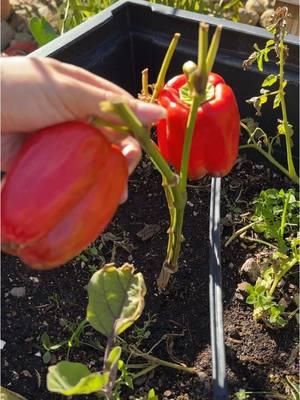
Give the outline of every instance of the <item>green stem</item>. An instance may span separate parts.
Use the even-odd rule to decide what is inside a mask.
[[[298,262],[297,258],[293,258],[290,263],[287,263],[285,268],[283,268],[277,273],[275,275],[273,283],[269,291],[269,295],[272,296],[277,286],[281,280],[292,267]]]
[[[90,122],[97,127],[106,127],[111,128],[117,132],[121,132],[123,133],[130,134],[128,127],[119,125],[108,121],[103,119],[99,117],[93,117]]]
[[[141,376],[142,376],[150,372],[158,366],[157,364],[152,364],[142,370],[133,375],[132,379],[134,380]]]
[[[206,60],[207,70],[208,75],[211,71],[215,60],[219,45],[221,37],[222,27],[221,25],[218,25],[214,33],[209,50],[207,56]]]
[[[286,145],[287,157],[288,169],[290,177],[294,182],[294,178],[299,183],[299,179],[296,172],[294,165],[291,148],[292,146],[291,141],[291,137],[290,128],[288,122],[286,107],[285,101],[284,82],[284,49],[283,38],[281,34],[280,45],[280,61],[279,84],[279,91],[281,103],[282,114],[284,127],[285,131]]]
[[[195,374],[197,373],[195,368],[185,366],[171,362],[166,361],[150,355],[142,352],[137,349],[133,346],[129,346],[131,352],[136,356],[143,358],[156,365],[157,366],[163,366],[167,367],[186,372],[190,373]]]
[[[266,241],[259,239],[246,236],[242,238],[245,240],[247,240],[251,242],[254,242],[265,245],[272,248],[276,250],[278,249],[277,246],[274,245]]]
[[[172,171],[168,164],[164,158],[161,154],[156,144],[152,140],[149,133],[148,128],[143,126],[142,124],[133,112],[129,107],[129,106],[123,103],[116,103],[112,105],[114,109],[127,125],[130,130],[141,145],[143,149],[149,156],[151,160],[160,173],[165,177],[169,185],[175,187],[178,180],[177,176]]]
[[[157,80],[155,84],[153,93],[151,98],[150,103],[154,103],[160,90],[161,90],[164,85],[165,81],[166,74],[168,69],[175,50],[179,39],[181,35],[179,33],[175,33],[171,42],[168,49],[162,64]]]
[[[282,239],[283,239],[285,227],[286,223],[285,225],[286,220],[287,210],[290,198],[290,192],[288,192],[285,201],[282,216],[281,220],[280,233]]]
[[[229,244],[233,241],[239,236],[243,233],[247,231],[250,228],[259,222],[260,221],[255,221],[245,226],[238,230],[229,238],[225,244],[225,247],[229,246]]]

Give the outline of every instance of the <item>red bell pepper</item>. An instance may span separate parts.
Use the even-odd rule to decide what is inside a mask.
[[[233,166],[237,157],[239,140],[240,126],[240,116],[236,100],[233,91],[224,81],[222,77],[214,73],[209,73],[208,84],[211,89],[212,96],[206,101],[199,106],[193,136],[188,168],[188,177],[191,179],[197,179],[202,177],[207,174],[215,176],[223,176],[229,173]],[[185,102],[180,93],[180,89],[187,84],[187,79],[185,75],[179,75],[170,80],[159,93],[158,98],[158,103],[167,109],[167,118],[159,121],[157,127],[158,144],[161,152],[169,164],[173,165],[177,172],[180,171],[185,132],[189,111],[189,104]]]
[[[2,205],[1,234],[2,250],[17,255],[33,268],[44,269],[53,268],[63,264],[78,254],[101,233],[114,215],[127,182],[128,174],[127,162],[119,148],[109,142],[99,130],[83,122],[68,122],[40,130],[29,139],[20,152],[12,168],[5,178],[1,194]]]

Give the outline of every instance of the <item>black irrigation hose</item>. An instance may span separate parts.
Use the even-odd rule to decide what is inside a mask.
[[[210,241],[209,260],[209,291],[210,313],[210,329],[211,337],[212,359],[213,393],[213,400],[223,400],[227,399],[226,369],[225,350],[224,338],[223,315],[222,283],[221,274],[221,256],[220,233],[220,204],[221,182],[221,178],[212,178],[211,185],[210,213],[209,236]]]

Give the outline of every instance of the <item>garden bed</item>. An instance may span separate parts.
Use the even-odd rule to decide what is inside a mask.
[[[53,344],[68,339],[71,335],[65,325],[79,323],[85,316],[87,293],[84,288],[92,274],[90,265],[98,266],[113,259],[119,265],[127,261],[134,264],[138,271],[143,272],[148,291],[143,315],[136,325],[140,327],[150,318],[155,319],[148,328],[150,335],[142,342],[141,349],[147,350],[165,335],[169,335],[168,354],[166,340],[162,341],[152,353],[157,356],[170,361],[170,356],[189,366],[196,366],[200,377],[160,367],[153,373],[136,383],[134,394],[146,393],[148,388],[154,387],[160,399],[211,399],[211,362],[209,328],[208,282],[208,222],[210,183],[207,179],[192,184],[196,186],[189,189],[189,202],[187,207],[184,233],[186,240],[181,258],[181,268],[173,278],[166,293],[158,295],[155,281],[159,273],[165,253],[168,223],[168,216],[159,175],[152,167],[148,160],[144,159],[130,180],[128,201],[122,206],[104,235],[107,239],[103,248],[97,255],[85,252],[88,261],[78,259],[61,269],[48,272],[38,273],[27,268],[16,258],[6,255],[2,256],[2,338],[6,343],[2,353],[2,385],[12,389],[29,399],[57,399],[61,397],[47,392],[45,380],[47,368],[42,359],[44,351],[40,339],[42,333],[47,331]],[[224,319],[228,382],[231,396],[241,388],[257,391],[278,391],[284,393],[284,376],[297,374],[297,361],[294,356],[298,338],[297,320],[292,320],[286,328],[274,330],[253,321],[252,308],[236,297],[237,284],[245,280],[240,271],[245,259],[261,250],[257,245],[248,245],[238,240],[222,251],[224,302]],[[222,180],[221,217],[237,212],[241,214],[249,210],[249,201],[266,187],[289,188],[289,182],[268,169],[247,160],[241,160],[230,176]],[[101,363],[98,352],[84,346],[71,349],[70,360],[84,362],[96,369]],[[91,343],[106,342],[94,330],[83,338]],[[155,225],[147,240],[142,240],[139,233],[146,225]],[[65,347],[53,353],[51,363],[55,363],[66,356]],[[9,293],[14,287],[25,287],[25,296],[18,298]],[[232,227],[223,226],[223,240],[232,233]],[[133,342],[135,331],[131,329],[124,337]],[[293,282],[289,280],[285,289],[294,292]],[[266,398],[255,394],[255,399]]]

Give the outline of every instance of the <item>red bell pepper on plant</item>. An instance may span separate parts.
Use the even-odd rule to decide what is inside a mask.
[[[1,214],[2,250],[17,255],[33,268],[45,269],[58,267],[78,254],[101,233],[114,215],[127,182],[128,174],[127,161],[118,148],[109,142],[99,130],[83,122],[68,122],[40,130],[26,142],[12,168],[5,178],[1,193],[2,207]]]
[[[237,157],[240,128],[240,118],[237,103],[233,91],[224,81],[222,77],[213,73],[209,73],[206,98],[198,108],[190,153],[187,176],[191,179],[198,179],[207,174],[215,176],[223,176],[229,173],[232,168]],[[180,172],[185,135],[191,100],[188,94],[187,76],[179,75],[170,80],[159,93],[157,102],[167,109],[167,116],[165,120],[160,120],[157,127],[158,144],[161,152],[168,162],[175,167],[176,171]]]

